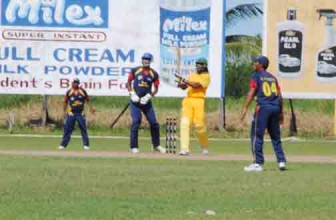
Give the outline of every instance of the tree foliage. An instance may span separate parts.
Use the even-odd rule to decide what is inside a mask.
[[[227,38],[226,49],[226,96],[239,97],[246,95],[249,88],[249,81],[250,75],[253,70],[253,59],[257,56],[261,54],[262,47],[261,45],[262,39],[258,36],[231,36]]]
[[[257,56],[261,54],[262,46],[262,41],[260,36],[248,36],[236,35],[234,36],[227,36],[226,39],[226,96],[240,97],[245,95],[249,87],[248,85],[251,72],[253,71],[252,60]],[[262,15],[263,13],[261,4],[253,3],[247,4],[241,4],[234,7],[230,9],[226,12],[226,27],[228,28],[236,25],[239,21],[243,20],[247,20]]]
[[[235,7],[234,7],[226,12],[226,21],[227,27],[233,26],[234,25],[238,23],[239,21],[243,20],[247,20],[254,17],[258,17],[258,16],[263,14],[261,7],[263,5],[254,3],[250,3],[248,4],[241,4]]]

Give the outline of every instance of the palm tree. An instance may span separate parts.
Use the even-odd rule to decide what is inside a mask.
[[[260,36],[233,35],[231,36],[226,36],[226,95],[235,97],[239,97],[246,94],[248,87],[248,82],[249,75],[252,70],[251,65],[252,58],[260,54],[262,49],[262,40]],[[228,28],[238,24],[239,21],[257,17],[263,14],[263,12],[261,9],[261,4],[252,4],[242,4],[235,7],[231,9],[226,12],[226,28]]]
[[[237,63],[235,64],[250,62],[251,60],[251,56],[255,56],[261,53],[262,47],[261,43],[262,41],[260,36],[232,35],[234,36],[226,36],[227,59],[228,63],[233,61]],[[245,4],[238,5],[230,9],[226,13],[226,28],[232,27],[242,20],[246,20],[252,18],[257,17],[263,14],[263,12],[261,9],[262,5],[258,3],[251,3]]]
[[[242,20],[246,20],[255,17],[257,17],[263,14],[263,12],[261,9],[262,5],[259,3],[250,3],[248,4],[241,4],[234,7],[230,9],[226,12],[226,21],[227,27],[230,27],[236,24],[240,21]]]
[[[233,64],[238,66],[243,64],[247,64],[251,63],[251,58],[255,57],[259,55],[260,55],[262,48],[262,38],[259,36],[248,36],[238,35],[235,35],[231,36],[227,36],[226,39],[226,58],[227,62],[233,63]]]

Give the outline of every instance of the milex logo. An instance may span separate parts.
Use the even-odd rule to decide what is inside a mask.
[[[18,26],[47,27],[58,27],[77,28],[81,27],[92,28],[108,28],[108,9],[109,11],[108,2],[110,0],[98,0],[96,1],[90,0],[20,0],[1,0],[1,24],[7,26]]]

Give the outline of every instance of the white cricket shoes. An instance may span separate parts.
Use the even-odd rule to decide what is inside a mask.
[[[252,164],[244,167],[244,171],[249,172],[258,172],[263,171],[263,169],[261,165],[256,163],[254,163]]]
[[[139,153],[140,152],[138,148],[130,148],[130,153],[135,154]]]
[[[203,156],[204,155],[208,155],[209,153],[209,152],[208,148],[203,148],[202,151]]]
[[[90,150],[90,147],[85,145],[83,147],[84,150]]]
[[[179,155],[184,156],[189,156],[189,152],[185,150],[181,150],[179,153]]]
[[[284,162],[279,162],[278,166],[280,171],[284,171],[287,170],[286,163]]]
[[[64,150],[65,148],[65,147],[61,145],[57,148],[60,150]]]
[[[156,146],[158,147],[153,148],[153,150],[161,153],[161,154],[165,154],[166,153],[166,149],[165,148],[161,146]]]

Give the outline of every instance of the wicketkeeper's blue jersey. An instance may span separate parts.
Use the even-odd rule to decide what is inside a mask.
[[[139,67],[137,67],[132,69],[129,75],[129,81],[133,81],[133,88],[138,96],[141,98],[147,94],[152,92],[152,85],[158,86],[160,82],[159,81],[159,76],[157,72],[151,68]]]

